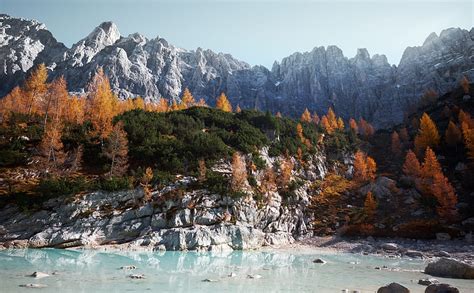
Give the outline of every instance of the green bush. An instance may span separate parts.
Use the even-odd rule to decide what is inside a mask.
[[[82,176],[77,178],[51,178],[43,179],[40,181],[36,191],[43,199],[47,199],[75,194],[89,189],[91,187]]]
[[[133,189],[134,185],[133,184],[133,178],[131,177],[111,177],[113,178],[109,178],[100,180],[98,188],[105,191],[116,191]]]

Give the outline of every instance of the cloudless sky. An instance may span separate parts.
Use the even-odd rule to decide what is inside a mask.
[[[138,32],[149,38],[160,36],[176,46],[192,50],[200,47],[230,54],[253,65],[264,65],[270,68],[275,60],[279,60],[297,51],[308,51],[317,46],[338,45],[347,57],[353,57],[356,53],[357,48],[367,48],[370,54],[381,53],[386,55],[390,63],[397,65],[406,46],[421,45],[427,36],[432,32],[440,33],[443,29],[450,27],[459,27],[470,30],[474,25],[474,1],[456,0],[436,1],[420,0],[416,1],[400,0],[348,0],[344,1],[334,0],[320,1],[314,0],[163,0],[0,0],[0,13],[6,13],[16,17],[32,18],[44,23],[57,39],[69,47],[75,42],[84,37],[103,21],[112,21],[116,23],[122,35]]]

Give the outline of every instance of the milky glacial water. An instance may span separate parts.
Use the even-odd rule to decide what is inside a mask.
[[[308,292],[339,292],[343,289],[356,290],[363,292],[375,292],[377,288],[391,282],[398,282],[408,287],[414,292],[424,292],[425,287],[415,283],[418,279],[429,277],[418,271],[425,267],[426,262],[421,260],[396,259],[341,253],[323,253],[317,250],[311,251],[241,251],[224,253],[170,252],[103,252],[91,250],[25,249],[0,251],[0,292],[114,292]],[[461,292],[474,292],[474,280],[437,279],[457,286]],[[35,271],[40,271],[52,275],[38,280],[28,276]],[[44,284],[46,288],[39,289],[23,288],[18,285],[29,283]],[[145,274],[146,279],[134,280],[128,276],[132,274]],[[137,269],[132,271],[120,270],[121,266],[135,265]],[[322,265],[313,263],[314,258],[322,258],[328,262]],[[375,270],[377,266],[382,267],[397,268],[397,271]],[[247,275],[261,275],[260,279],[251,279]],[[214,282],[202,282],[206,279],[216,280]],[[229,277],[232,272],[235,276]]]

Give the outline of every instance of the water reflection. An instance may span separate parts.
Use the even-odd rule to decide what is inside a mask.
[[[407,271],[423,269],[425,262],[418,260],[376,258],[351,254],[321,254],[317,253],[242,251],[222,253],[174,252],[105,252],[90,250],[81,251],[50,249],[29,249],[0,251],[0,280],[5,292],[20,292],[19,284],[38,282],[48,285],[42,292],[85,292],[113,292],[155,290],[163,292],[210,292],[214,291],[239,292],[243,291],[278,292],[284,291],[299,292],[338,292],[345,288],[361,290],[374,290],[384,284],[395,281],[406,285],[415,292],[422,290],[412,280],[423,277],[422,273]],[[35,280],[24,276],[35,271],[40,271],[48,273],[58,272],[58,274],[39,280]],[[133,280],[127,277],[130,273],[145,274],[146,280]],[[473,285],[462,280],[449,282],[471,290]],[[403,269],[400,271],[374,270],[375,265]],[[132,271],[120,270],[121,266],[133,265],[138,268]],[[322,258],[328,262],[323,265],[313,263],[314,258]],[[262,275],[262,279],[249,279],[247,275]],[[202,279],[212,279],[218,282],[203,283]],[[229,277],[232,272],[236,277]]]

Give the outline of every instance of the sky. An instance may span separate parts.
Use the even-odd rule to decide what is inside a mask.
[[[347,57],[353,57],[359,48],[367,48],[370,54],[385,54],[391,64],[398,64],[405,47],[421,45],[428,35],[432,32],[440,33],[443,29],[450,27],[459,27],[470,30],[474,25],[474,1],[454,0],[435,1],[421,0],[414,1],[402,0],[324,0],[117,0],[0,0],[0,13],[5,13],[17,17],[32,18],[44,23],[57,39],[68,47],[87,35],[103,21],[112,21],[116,23],[122,35],[138,32],[149,38],[162,37],[175,46],[191,50],[199,47],[229,54],[252,65],[263,65],[270,68],[275,60],[279,60],[293,53],[308,51],[320,46],[336,45],[342,49]]]

